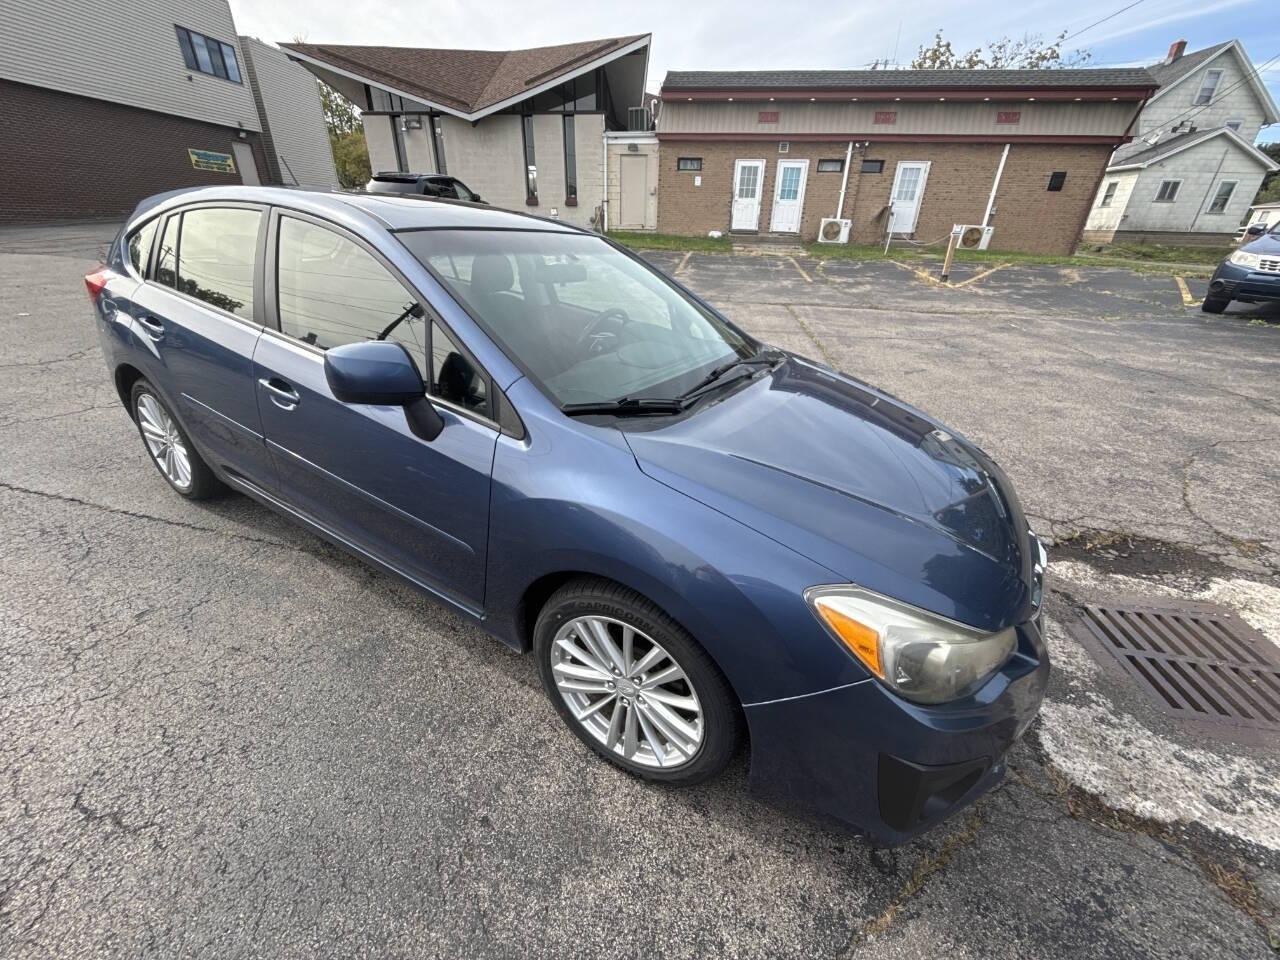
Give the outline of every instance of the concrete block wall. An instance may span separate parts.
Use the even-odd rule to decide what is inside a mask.
[[[373,173],[384,171],[396,171],[399,167],[395,147],[391,117],[384,115],[371,115],[366,114],[363,118],[364,133],[370,161],[370,168]]]
[[[525,178],[523,172],[523,144],[520,117],[511,113],[486,117],[474,126],[450,115],[438,119],[443,132],[447,170],[477,192],[492,205],[518,211],[533,209],[526,206]]]

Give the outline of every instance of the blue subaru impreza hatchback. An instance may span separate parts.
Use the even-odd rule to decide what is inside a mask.
[[[1000,780],[1004,754],[1038,712],[1049,669],[1040,623],[1044,556],[1001,469],[977,448],[924,414],[829,367],[756,341],[682,286],[607,239],[563,224],[457,201],[251,188],[203,188],[158,196],[139,205],[112,247],[107,265],[86,278],[108,367],[150,458],[176,493],[199,500],[228,487],[249,495],[456,609],[516,650],[532,650],[550,699],[568,727],[599,756],[646,779],[691,785],[722,771],[743,739],[749,740],[752,788],[801,811],[855,827],[879,843],[897,843],[946,817]]]

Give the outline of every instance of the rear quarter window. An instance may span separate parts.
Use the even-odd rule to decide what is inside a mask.
[[[134,231],[129,235],[126,245],[126,253],[129,264],[140,276],[144,275],[157,228],[158,218],[150,221]]]

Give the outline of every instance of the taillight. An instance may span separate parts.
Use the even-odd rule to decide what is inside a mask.
[[[109,281],[115,274],[107,268],[103,267],[85,276],[84,280],[91,300],[96,304],[97,300]]]

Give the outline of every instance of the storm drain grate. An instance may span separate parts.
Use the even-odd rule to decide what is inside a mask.
[[[1206,604],[1167,606],[1145,604],[1141,606],[1084,606],[1082,621],[1091,638],[1112,653],[1125,670],[1172,713],[1185,718],[1264,730],[1280,730],[1280,656],[1274,646],[1231,612]]]

